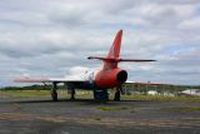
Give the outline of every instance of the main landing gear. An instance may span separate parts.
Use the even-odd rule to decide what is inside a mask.
[[[120,101],[121,97],[121,94],[124,94],[124,91],[121,86],[119,87],[117,87],[116,90],[114,97],[114,101]]]
[[[52,87],[51,92],[51,96],[53,101],[58,101],[58,95],[57,91],[58,87],[57,84],[59,83],[56,82],[51,83],[53,84]],[[68,90],[71,95],[70,101],[71,100],[75,100],[75,89],[72,87],[68,89]]]
[[[70,100],[75,100],[75,89],[74,88],[70,88],[68,91],[70,92],[67,92],[71,94]]]
[[[109,100],[109,98],[108,94],[107,89],[94,89],[93,94],[94,92],[94,98],[96,102],[103,102],[104,103]]]
[[[120,91],[117,87],[114,97],[114,101],[120,101],[121,96]]]
[[[51,96],[53,101],[57,101],[58,99],[57,88],[58,90],[57,83],[54,82],[53,85],[51,92]]]

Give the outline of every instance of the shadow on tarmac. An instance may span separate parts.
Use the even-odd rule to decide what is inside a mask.
[[[62,102],[71,103],[75,102],[73,103],[90,104],[114,104],[127,103],[144,102],[148,102],[150,101],[140,100],[124,100],[118,101],[110,100],[105,103],[97,102],[95,100],[91,99],[79,99],[73,100],[67,99],[69,100],[63,99],[59,99],[58,101],[54,101],[47,99],[42,100],[38,99],[39,100],[9,100],[4,102],[0,102],[1,103],[18,103],[24,104],[28,103],[26,104],[36,103],[34,104],[41,103],[58,103]]]

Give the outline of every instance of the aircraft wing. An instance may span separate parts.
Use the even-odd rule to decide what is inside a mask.
[[[51,83],[55,82],[60,83],[74,83],[87,82],[86,80],[80,79],[74,79],[60,78],[55,78],[41,77],[34,78],[28,77],[24,77],[20,78],[17,78],[13,81],[15,82],[30,83]]]

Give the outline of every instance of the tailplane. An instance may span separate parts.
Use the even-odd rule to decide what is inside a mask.
[[[103,60],[104,62],[104,68],[109,69],[118,67],[117,66],[119,61],[120,62],[153,62],[157,60],[145,59],[124,59],[120,58],[120,54],[121,44],[123,32],[121,29],[117,34],[109,51],[108,55],[106,57],[92,56],[88,57],[88,59],[94,59]]]

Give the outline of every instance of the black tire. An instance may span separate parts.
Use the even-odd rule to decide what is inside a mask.
[[[105,103],[109,100],[109,96],[107,90],[108,89],[95,89],[94,92],[94,98],[96,102],[101,103]]]
[[[115,101],[120,101],[120,91],[118,91],[115,93],[114,100]]]
[[[53,91],[51,94],[52,100],[54,101],[58,101],[58,96],[56,91]]]

